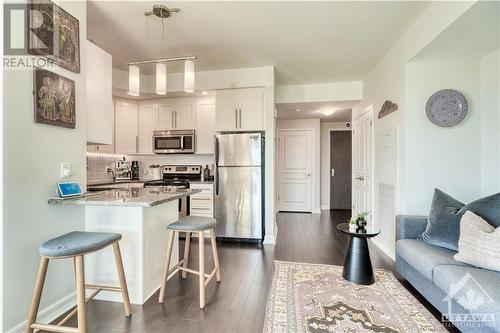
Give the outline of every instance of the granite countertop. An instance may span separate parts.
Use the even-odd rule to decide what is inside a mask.
[[[65,205],[78,205],[101,206],[113,206],[136,207],[151,207],[155,206],[201,192],[201,190],[183,189],[169,190],[165,189],[159,188],[143,188],[121,189],[115,189],[107,191],[95,192],[87,196],[71,198],[50,198],[48,201],[49,204]]]

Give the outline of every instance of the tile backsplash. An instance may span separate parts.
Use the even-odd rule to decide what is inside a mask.
[[[181,154],[163,155],[121,155],[98,153],[93,153],[89,152],[87,155],[87,183],[108,182],[114,181],[111,173],[106,172],[107,168],[112,168],[114,171],[114,162],[123,158],[131,161],[135,160],[139,161],[140,179],[145,180],[149,180],[153,179],[153,174],[149,166],[152,165],[163,165],[167,164],[180,165],[202,165],[204,168],[207,164],[210,168],[214,161],[214,155]]]

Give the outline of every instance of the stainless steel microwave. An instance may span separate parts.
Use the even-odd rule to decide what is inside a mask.
[[[195,152],[195,130],[154,130],[153,133],[153,152],[159,154],[191,154]]]

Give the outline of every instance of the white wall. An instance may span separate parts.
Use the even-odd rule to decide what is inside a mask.
[[[313,167],[312,174],[313,180],[312,184],[313,186],[312,190],[313,194],[313,202],[312,200],[313,213],[320,213],[320,178],[321,172],[320,163],[320,144],[321,140],[320,135],[321,130],[320,127],[320,119],[295,119],[291,120],[278,120],[276,124],[278,129],[313,129]]]
[[[79,207],[49,206],[46,199],[55,195],[55,185],[59,178],[60,161],[71,162],[73,173],[72,179],[80,181],[85,187],[86,177],[85,161],[86,143],[86,54],[85,49],[86,29],[86,2],[60,2],[59,5],[79,20],[81,73],[76,74],[62,68],[54,68],[55,72],[75,80],[76,98],[76,130],[34,123],[33,98],[33,70],[5,70],[4,75],[4,99],[3,103],[4,117],[4,181],[3,244],[4,261],[3,302],[6,306],[3,313],[4,319],[2,331],[6,331],[26,320],[40,258],[38,252],[39,245],[44,241],[73,230],[80,230],[84,228],[84,209]],[[50,262],[40,308],[42,310],[75,291],[73,267],[71,260],[54,261]]]
[[[384,167],[379,160],[375,159],[374,173],[373,215],[383,232],[390,232],[395,228],[393,220],[380,220],[378,215],[390,216],[396,212],[400,214],[413,213],[404,206],[406,191],[403,180],[407,177],[405,162],[405,116],[407,109],[405,98],[405,64],[471,7],[475,2],[470,2],[432,2],[400,39],[394,45],[368,75],[363,82],[364,93],[363,100],[353,108],[353,120],[357,118],[369,108],[373,106],[374,114],[374,156],[378,156],[385,146],[384,137],[389,133],[397,132],[397,137],[393,138],[397,145],[397,159],[391,167]],[[394,186],[397,200],[395,212],[380,212],[378,205],[378,189],[381,183]],[[398,104],[399,110],[381,119],[376,118],[378,113],[385,100],[390,100]],[[394,256],[394,246],[388,238],[379,241],[376,237],[374,241],[391,256]],[[393,170],[397,170],[397,177],[394,177]]]
[[[454,62],[450,60],[445,63],[410,63],[406,65],[406,81],[405,138],[406,164],[404,184],[407,194],[403,199],[407,211],[413,214],[427,215],[429,210],[434,188],[438,188],[465,202],[473,201],[481,196],[481,117],[479,60]],[[429,121],[425,113],[426,102],[431,95],[439,90],[448,88],[458,90],[468,99],[469,111],[465,119],[458,125],[447,128],[440,127]]]
[[[353,81],[349,82],[338,82],[318,84],[291,85],[285,86],[280,86],[276,87],[276,103],[287,103],[310,102],[350,101],[357,100],[361,100],[363,96],[363,85],[362,81]]]
[[[480,63],[480,69],[481,117],[481,164],[482,168],[481,173],[481,189],[482,195],[489,195],[500,191],[500,63],[500,49],[488,54],[481,58]]]
[[[321,171],[320,182],[320,209],[330,209],[330,149],[330,132],[333,130],[345,130],[350,131],[351,127],[345,126],[349,123],[343,122],[321,122],[320,147],[321,151],[320,156]],[[351,159],[351,156],[345,157]],[[351,195],[350,193],[347,195]]]

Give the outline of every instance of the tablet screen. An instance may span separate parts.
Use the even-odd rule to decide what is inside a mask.
[[[67,182],[63,183],[58,183],[59,192],[61,197],[73,196],[82,194],[81,185],[77,182]]]

